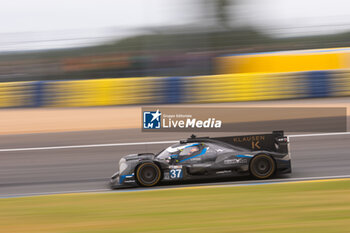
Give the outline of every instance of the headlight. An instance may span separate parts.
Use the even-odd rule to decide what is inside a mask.
[[[123,163],[121,163],[119,169],[119,174],[123,174],[122,173],[128,166],[125,162]]]
[[[126,159],[125,158],[121,158],[119,162],[119,165],[121,165],[121,164],[126,162]]]

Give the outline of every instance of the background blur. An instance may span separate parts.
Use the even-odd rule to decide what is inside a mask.
[[[350,0],[59,0],[7,0],[0,3],[0,223],[0,232],[155,232],[313,232],[349,232],[350,195],[349,191],[350,145],[349,124],[346,132],[331,134],[299,134],[328,131],[343,122],[334,116],[334,107],[350,109],[350,62]],[[198,136],[227,136],[249,134],[254,130],[271,130],[295,130],[286,133],[290,138],[293,173],[271,182],[301,181],[301,184],[278,184],[254,187],[255,181],[236,179],[226,183],[232,186],[241,184],[245,187],[184,189],[192,183],[179,186],[181,190],[143,192],[83,195],[79,192],[109,192],[108,180],[119,169],[118,162],[124,155],[145,152],[157,153],[178,140],[189,136],[190,132],[141,132],[141,105],[164,107],[209,108],[217,113],[219,108],[256,108],[258,113],[227,116],[240,127],[231,132],[199,132]],[[330,109],[311,118],[306,113],[316,108]],[[303,179],[335,179],[330,182],[312,183]],[[74,193],[74,195],[46,196],[55,193]],[[295,107],[309,110],[296,115]],[[268,108],[278,111],[282,115],[272,114]],[[350,115],[349,110],[346,117],[349,123]]]
[[[345,0],[283,0],[152,0],[148,1],[136,0],[123,1],[101,0],[83,0],[51,2],[40,0],[15,0],[4,2],[0,10],[0,44],[0,107],[52,107],[172,103],[226,102],[340,96],[350,96],[350,78],[348,70],[350,66],[350,23],[349,2]]]

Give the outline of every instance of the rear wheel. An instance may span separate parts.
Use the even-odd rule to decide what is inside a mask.
[[[271,177],[274,173],[276,169],[275,163],[272,157],[265,154],[261,154],[256,156],[251,160],[250,167],[250,171],[253,176],[258,179],[266,179]]]
[[[159,181],[161,177],[161,172],[159,167],[155,164],[151,162],[147,162],[140,165],[136,170],[136,178],[138,183],[143,186],[152,186],[156,185]]]

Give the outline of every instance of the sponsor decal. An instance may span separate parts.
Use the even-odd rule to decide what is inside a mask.
[[[255,136],[250,136],[234,137],[233,140],[235,142],[244,142],[259,141],[263,141],[265,140],[265,136],[261,135],[257,135]]]
[[[240,164],[247,163],[247,159],[239,158],[238,159],[234,159],[224,160],[224,164],[228,165],[233,164]]]
[[[122,184],[124,180],[124,183],[130,182],[128,183],[132,182],[127,180],[129,178],[133,178],[134,177],[134,173],[130,174],[132,175],[121,175],[119,178],[119,183]]]
[[[234,137],[233,140],[236,143],[251,143],[251,148],[254,149],[261,149],[260,141],[264,141],[265,140],[265,136],[261,135],[256,135],[258,136],[248,136],[238,137]]]
[[[164,175],[164,180],[169,180],[170,179],[169,172],[165,172]]]
[[[125,178],[124,183],[135,183],[137,181],[133,180],[128,179],[130,180],[126,179]]]
[[[216,174],[223,174],[232,173],[232,171],[230,170],[223,170],[221,171],[217,171]]]
[[[189,160],[193,161],[200,161],[202,159],[200,157],[196,157]]]

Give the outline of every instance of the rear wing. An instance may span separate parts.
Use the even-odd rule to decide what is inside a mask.
[[[211,140],[220,141],[231,145],[247,149],[254,151],[259,151],[263,150],[281,153],[288,154],[288,148],[289,140],[287,136],[284,136],[284,131],[274,131],[270,134],[266,134],[248,135],[239,136],[217,137],[210,137],[198,138],[193,135],[192,137],[187,140],[187,142],[192,141],[197,141],[202,140],[200,141]]]

